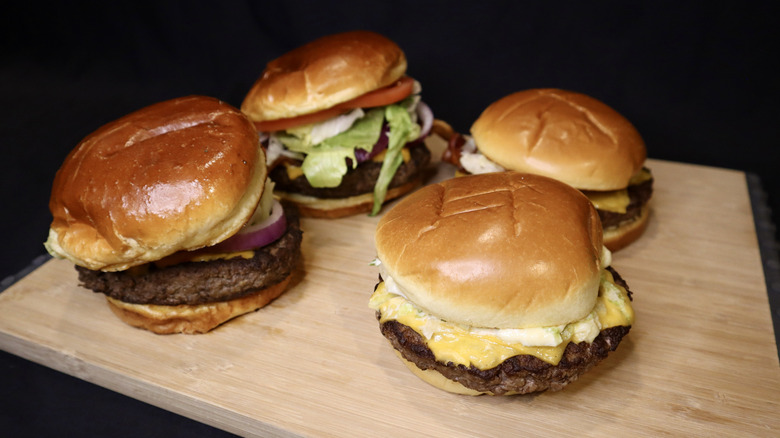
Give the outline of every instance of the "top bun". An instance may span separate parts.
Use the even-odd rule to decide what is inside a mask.
[[[583,94],[555,89],[532,89],[511,94],[489,105],[471,127],[471,133],[480,151],[487,157],[509,170],[539,174],[557,179],[581,190],[614,190],[626,188],[631,177],[641,169],[646,159],[645,144],[634,126],[624,117],[604,103]]]
[[[236,108],[211,97],[192,96],[161,102],[139,110],[107,124],[85,138],[67,157],[55,176],[49,205],[53,218],[46,247],[53,255],[66,258],[89,269],[114,271],[156,260],[180,250],[190,250],[215,244],[234,234],[252,215],[262,194],[267,172],[264,154],[258,144],[258,135],[251,122]]]
[[[268,63],[262,75],[255,83],[240,107],[253,121],[275,120],[303,115],[330,108],[366,93],[389,85],[403,76],[408,65],[404,53],[395,43],[383,36],[369,31],[353,31],[323,37],[291,51]]]
[[[600,280],[602,245],[601,223],[593,206],[582,193],[561,182],[542,176],[509,172],[500,172],[460,177],[424,187],[403,199],[382,217],[376,230],[376,249],[385,273],[391,277],[406,297],[429,313],[451,322],[486,328],[522,328],[561,325],[581,319],[591,312],[596,302]]]

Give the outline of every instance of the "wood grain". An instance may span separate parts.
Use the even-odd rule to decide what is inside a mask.
[[[205,335],[156,335],[122,324],[109,310],[102,296],[78,287],[74,269],[68,261],[50,260],[0,295],[0,348],[9,352],[166,409],[241,435],[320,436],[493,436],[577,434],[587,436],[731,435],[780,436],[780,368],[744,173],[650,159],[656,181],[650,226],[642,239],[614,255],[614,265],[633,289],[637,322],[618,350],[592,371],[562,391],[515,397],[469,397],[446,394],[418,380],[399,362],[382,336],[367,302],[377,278],[376,269],[368,264],[374,258],[373,231],[378,219],[362,216],[333,220],[303,220],[305,275],[291,290],[264,309],[239,318]],[[447,177],[452,170],[443,166],[438,178]]]

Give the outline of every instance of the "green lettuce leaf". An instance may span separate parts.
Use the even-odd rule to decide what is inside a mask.
[[[275,135],[289,150],[305,154],[301,169],[312,187],[337,187],[348,170],[347,159],[351,160],[353,168],[357,166],[355,155],[355,148],[370,151],[379,138],[384,120],[388,121],[389,131],[388,147],[373,193],[374,204],[371,215],[376,215],[383,204],[390,182],[403,161],[401,150],[406,143],[418,137],[420,132],[420,126],[413,122],[406,107],[414,103],[411,97],[396,104],[371,109],[361,118],[355,121],[349,129],[317,144],[312,144],[311,135],[313,125],[298,127]]]
[[[306,154],[301,169],[312,187],[334,187],[338,186],[347,170],[346,158],[350,158],[354,168],[357,164],[354,151],[359,148],[370,151],[379,138],[385,114],[383,108],[376,108],[367,112],[365,116],[357,120],[348,130],[327,139],[318,144],[311,144],[310,139],[311,126],[306,129],[299,128],[294,131],[289,131],[277,135],[280,141],[290,150]]]
[[[399,104],[385,106],[385,118],[387,119],[389,127],[389,138],[387,151],[374,189],[374,203],[371,215],[376,215],[380,210],[386,195],[388,187],[399,166],[403,161],[401,151],[403,146],[408,142],[418,137],[420,133],[420,126],[412,122],[410,115],[403,103]]]

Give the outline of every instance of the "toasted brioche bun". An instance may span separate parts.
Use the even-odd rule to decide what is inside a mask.
[[[393,351],[410,371],[423,381],[439,389],[452,393],[463,395],[469,395],[474,396],[486,394],[485,393],[466,387],[458,382],[449,379],[434,369],[428,369],[424,370],[419,368],[416,364],[405,359],[399,351],[394,349]]]
[[[614,190],[626,188],[631,177],[641,169],[646,158],[645,144],[638,132],[628,120],[611,108],[598,100],[583,94],[557,89],[532,89],[508,95],[487,107],[471,127],[471,133],[480,151],[493,161],[509,170],[539,174],[560,180],[580,190]]]
[[[236,108],[211,97],[191,96],[158,103],[139,110],[107,124],[85,138],[67,157],[55,176],[49,205],[53,218],[46,247],[52,254],[93,270],[117,271],[159,259],[180,250],[190,250],[215,244],[234,234],[252,215],[263,191],[267,173],[265,157],[258,143],[258,135],[251,122]]]
[[[263,307],[283,293],[292,278],[292,274],[284,280],[270,287],[236,299],[205,304],[168,306],[148,304],[136,304],[128,303],[106,296],[110,308],[115,315],[129,325],[151,331],[158,334],[169,334],[182,333],[186,334],[205,333],[215,328],[228,320]]]
[[[344,198],[327,199],[287,192],[275,191],[275,194],[281,198],[296,205],[303,217],[323,218],[332,219],[370,212],[373,206],[373,192],[363,194]],[[399,197],[410,192],[421,185],[421,177],[400,186],[388,189],[385,198],[385,202]]]
[[[644,232],[648,225],[649,213],[650,210],[648,205],[644,205],[641,210],[640,216],[635,220],[623,223],[616,227],[608,227],[603,230],[603,238],[604,244],[610,251],[615,252],[627,246],[637,240]]]
[[[323,37],[291,51],[268,63],[261,76],[247,94],[240,109],[254,121],[275,120],[303,115],[330,108],[369,92],[389,85],[403,76],[407,67],[406,55],[395,43],[383,36],[369,31],[353,31]]]
[[[377,255],[383,266],[407,298],[428,313],[448,321],[476,327],[501,328],[523,328],[562,325],[582,318],[593,310],[598,294],[600,278],[602,247],[601,223],[594,207],[582,193],[556,180],[538,175],[502,172],[456,178],[422,188],[404,198],[384,215],[378,224],[375,236]]]

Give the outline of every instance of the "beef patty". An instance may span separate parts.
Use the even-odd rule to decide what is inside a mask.
[[[343,177],[342,182],[339,186],[331,188],[316,188],[311,186],[304,175],[290,180],[284,165],[276,166],[270,173],[270,178],[274,181],[276,190],[288,193],[293,193],[325,199],[339,199],[373,192],[378,177],[383,163],[369,160],[362,163],[353,169],[349,169]],[[390,183],[389,188],[401,186],[413,180],[421,174],[430,161],[430,153],[423,143],[420,141],[407,145],[410,152],[410,161],[401,163]]]
[[[629,204],[626,209],[626,213],[620,213],[597,209],[603,228],[616,227],[623,223],[635,220],[640,216],[642,209],[649,201],[652,195],[653,178],[639,184],[629,185],[627,189],[629,198]]]
[[[492,393],[499,396],[508,393],[518,393],[522,394],[547,390],[556,391],[561,389],[607,357],[608,353],[615,350],[622,339],[629,331],[631,327],[619,326],[602,330],[592,343],[569,343],[565,349],[561,360],[556,366],[530,355],[519,355],[509,358],[494,368],[482,370],[473,366],[456,365],[451,362],[445,363],[437,361],[433,353],[427,346],[424,338],[411,328],[396,321],[391,320],[381,324],[381,331],[395,349],[399,351],[405,359],[415,364],[422,370],[433,369],[448,378],[476,391]],[[609,268],[616,282],[628,290],[627,283],[613,270]]]
[[[292,273],[299,261],[302,236],[297,208],[284,204],[287,226],[286,232],[277,240],[270,245],[254,250],[254,256],[248,260],[242,257],[200,262],[185,262],[161,268],[151,263],[124,271],[112,272],[97,271],[77,266],[81,286],[128,303],[141,304],[174,305],[186,304],[192,305],[236,299],[281,282]]]

